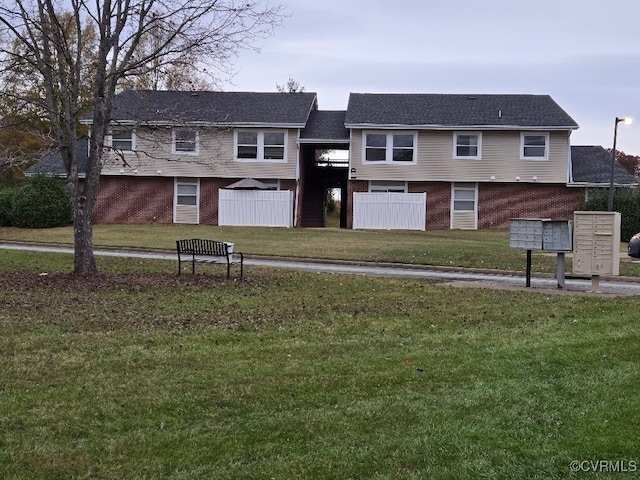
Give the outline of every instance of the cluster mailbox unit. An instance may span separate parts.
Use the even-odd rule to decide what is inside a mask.
[[[574,221],[557,221],[546,219],[510,219],[510,247],[527,250],[527,287],[530,287],[531,263],[531,250],[542,250],[558,253],[557,272],[558,287],[564,289],[565,252],[573,252],[573,274],[592,277],[592,291],[599,291],[599,275],[619,275],[620,251],[620,235],[621,215],[617,212],[595,212],[582,211],[574,213]]]
[[[543,250],[558,253],[557,270],[558,288],[564,288],[565,252],[572,252],[572,226],[570,221],[562,221],[546,219],[519,218],[510,220],[510,248],[527,249],[526,286],[531,287],[531,250]]]
[[[619,275],[620,255],[620,246],[621,214],[617,212],[582,212],[574,212],[574,229],[575,243],[573,253],[573,273],[577,275],[590,275],[592,279],[592,291],[599,291],[599,275]]]

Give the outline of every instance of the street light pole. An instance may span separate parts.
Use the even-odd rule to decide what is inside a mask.
[[[620,118],[616,116],[615,120],[613,146],[611,166],[610,175],[609,196],[608,201],[608,210],[609,212],[613,211],[614,187],[614,177],[616,158],[616,152],[617,132],[618,124],[622,122],[627,125],[631,123],[632,119],[627,117]]]

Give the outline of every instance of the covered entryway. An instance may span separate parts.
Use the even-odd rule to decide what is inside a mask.
[[[328,192],[339,189],[342,204],[347,200],[348,166],[349,132],[344,126],[345,111],[312,111],[305,129],[301,132],[300,141],[300,171],[301,199],[300,226],[305,227],[326,227],[327,204]],[[346,209],[343,204],[340,210],[340,228],[346,228],[347,222]],[[345,153],[344,159],[334,159],[327,155],[327,151],[341,151]]]

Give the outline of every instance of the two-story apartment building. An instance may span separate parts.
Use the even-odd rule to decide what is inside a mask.
[[[510,217],[570,219],[584,198],[587,183],[573,181],[573,170],[582,171],[572,160],[570,135],[579,126],[549,95],[351,94],[346,111],[321,111],[315,93],[127,91],[117,95],[113,111],[112,130],[103,160],[102,179],[94,217],[97,223],[197,223],[222,225],[324,226],[324,205],[327,189],[341,189],[343,211],[342,226],[350,228],[466,229],[507,227]],[[320,155],[329,149],[348,151],[348,161],[335,165]],[[575,157],[581,164],[590,162],[588,148]]]
[[[547,95],[351,94],[345,121],[351,132],[350,165],[350,192],[375,192],[426,193],[426,227],[438,229],[449,228],[484,228],[507,227],[509,217],[540,217],[569,218],[578,206],[582,193],[569,187],[570,135],[579,125]],[[358,202],[352,205],[357,211]]]

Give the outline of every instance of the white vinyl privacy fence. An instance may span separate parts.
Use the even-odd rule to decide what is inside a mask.
[[[391,229],[426,230],[426,193],[390,193],[354,193],[353,218],[353,229]]]
[[[293,211],[293,192],[288,190],[242,190],[220,189],[219,194],[218,225],[223,226],[258,226],[281,227],[292,227]]]

